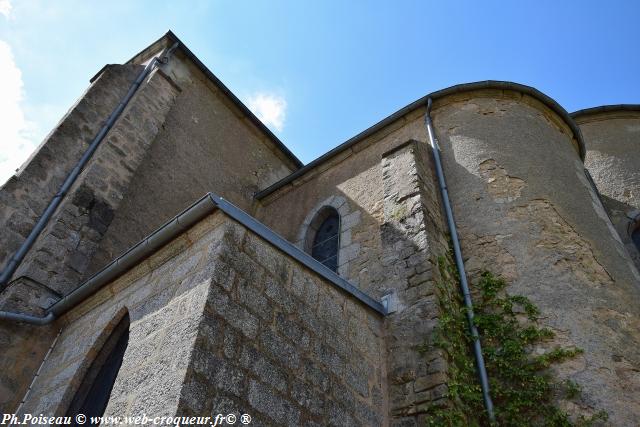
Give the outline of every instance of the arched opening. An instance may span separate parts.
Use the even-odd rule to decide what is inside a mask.
[[[72,417],[72,422],[75,426],[75,415],[84,414],[89,421],[89,417],[99,417],[103,415],[109,401],[112,389],[123,360],[124,354],[128,344],[130,322],[128,313],[126,313],[109,336],[89,368],[83,379],[67,412],[67,416]]]
[[[322,208],[312,222],[309,227],[307,242],[307,251],[314,258],[327,267],[336,272],[338,268],[339,236],[340,234],[340,217],[336,209],[329,207]]]

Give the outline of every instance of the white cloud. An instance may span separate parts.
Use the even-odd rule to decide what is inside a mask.
[[[281,132],[284,126],[287,104],[284,98],[278,95],[263,93],[258,93],[248,98],[248,107],[265,125],[274,127],[279,132]]]
[[[33,124],[27,121],[21,105],[23,98],[23,84],[21,71],[16,65],[10,46],[0,39],[0,95],[0,143],[0,184],[4,183],[29,156],[36,146],[32,139]]]
[[[0,0],[0,14],[4,15],[7,20],[10,16],[12,7],[10,0]]]

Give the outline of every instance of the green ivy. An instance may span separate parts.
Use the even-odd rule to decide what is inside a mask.
[[[541,355],[531,355],[532,345],[551,339],[555,335],[550,329],[537,326],[540,310],[525,296],[510,296],[505,292],[506,282],[486,271],[481,277],[474,302],[475,322],[482,340],[483,354],[490,382],[491,396],[494,403],[497,426],[587,426],[607,419],[606,412],[599,412],[592,417],[573,420],[554,403],[557,398],[572,399],[579,398],[581,391],[579,385],[571,381],[558,382],[546,368],[582,353],[582,349],[558,347]],[[430,411],[428,426],[486,426],[490,424],[486,415],[471,349],[472,339],[469,333],[465,309],[459,298],[457,273],[448,258],[442,257],[439,261],[441,277],[437,287],[442,314],[434,337],[434,344],[446,352],[449,362],[448,399],[444,405],[433,405]]]

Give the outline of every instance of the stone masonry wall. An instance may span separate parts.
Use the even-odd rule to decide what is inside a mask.
[[[542,310],[546,326],[553,328],[559,338],[549,345],[577,346],[585,350],[584,355],[556,370],[561,379],[570,378],[583,386],[584,398],[577,406],[567,408],[574,414],[589,414],[600,409],[606,410],[615,424],[631,425],[637,406],[623,390],[639,390],[638,376],[632,373],[640,364],[637,352],[637,308],[629,303],[638,299],[638,273],[584,173],[575,137],[567,123],[537,99],[521,93],[505,90],[479,90],[454,94],[435,100],[433,114],[435,127],[442,145],[446,174],[462,241],[465,263],[473,283],[486,268],[503,277],[510,283],[509,292],[529,296]],[[306,217],[320,202],[332,196],[345,198],[351,212],[360,210],[360,222],[351,229],[352,244],[360,245],[345,277],[376,297],[381,297],[395,282],[387,280],[394,253],[386,253],[385,232],[375,230],[397,215],[402,216],[402,200],[394,201],[383,179],[398,175],[384,172],[383,166],[392,167],[392,156],[381,162],[385,154],[409,139],[426,141],[422,111],[417,109],[302,175],[262,200],[257,213],[260,219],[292,241],[297,240]],[[391,396],[398,396],[394,376],[389,372]],[[406,387],[407,408],[415,397],[410,385]],[[408,355],[409,365],[415,361]]]
[[[128,180],[143,155],[149,140],[173,95],[167,81],[158,75],[141,89],[96,152],[14,275],[13,281],[0,297],[0,307],[5,310],[40,314],[63,294],[70,292],[79,284],[93,251],[109,224],[114,210],[122,199]],[[25,201],[39,199],[38,209],[44,209],[44,205],[58,190],[62,177],[71,167],[67,162],[87,147],[87,141],[93,137],[108,114],[105,107],[113,108],[141,68],[132,66],[111,66],[106,68],[85,96],[64,119],[32,159],[18,180],[11,181],[1,190],[5,195],[17,185],[21,188],[6,199],[7,204],[1,212],[26,219],[35,217],[33,212],[27,214],[20,204]],[[9,391],[1,394],[0,406],[14,407],[25,391],[51,340],[52,334],[31,326],[0,324],[0,335],[5,344],[0,350],[0,363],[7,368],[0,371],[0,388]],[[38,170],[47,178],[46,186],[38,187],[36,182],[27,179]],[[54,154],[60,166],[48,169],[49,176],[44,171]],[[9,231],[12,226],[8,225],[1,232]],[[20,236],[21,244],[25,234]]]
[[[0,358],[0,413],[14,413],[25,393],[47,351],[59,329],[54,326],[43,327],[3,322],[0,325],[0,340],[2,347]]]
[[[82,155],[95,135],[124,95],[140,70],[138,66],[108,65],[54,129],[16,175],[10,178],[0,189],[0,242],[0,269],[4,266],[10,256],[15,252],[31,230],[36,221],[73,167]]]
[[[263,201],[257,215],[266,223],[299,245],[314,214],[325,205],[336,207],[342,218],[339,274],[377,298],[396,290],[399,306],[398,312],[390,316],[387,325],[389,359],[390,403],[393,424],[415,425],[422,422],[426,407],[443,396],[445,390],[446,364],[441,354],[435,350],[420,356],[417,347],[428,343],[438,318],[434,281],[438,276],[436,257],[447,252],[447,241],[431,159],[425,142],[426,138],[422,112],[417,112],[384,130],[369,141],[323,166],[316,173],[280,190]],[[350,251],[347,261],[349,268],[344,269],[346,248]]]
[[[555,331],[557,339],[533,350],[540,352],[559,346],[582,348],[584,353],[559,365],[553,372],[559,380],[570,379],[582,386],[582,398],[577,402],[558,402],[574,415],[588,415],[600,410],[607,411],[611,425],[622,426],[636,425],[640,415],[637,394],[640,390],[640,377],[636,374],[640,363],[640,311],[636,302],[640,297],[640,279],[627,253],[583,171],[584,167],[572,144],[571,132],[551,118],[552,114],[524,97],[497,93],[491,97],[467,94],[467,98],[443,105],[434,103],[433,119],[443,152],[443,161],[468,273],[473,284],[484,269],[506,278],[508,293],[528,296],[542,311],[542,325]]]
[[[640,149],[640,111],[612,111],[607,113],[589,114],[575,118],[585,138],[586,151],[585,166],[589,171],[603,199],[603,203],[612,222],[621,239],[635,263],[636,268],[640,269],[640,251],[631,240],[630,234],[637,225],[633,222],[640,220]]]
[[[281,158],[282,154],[274,153],[272,143],[265,140],[265,136],[252,125],[208,79],[177,51],[169,63],[163,68],[174,83],[181,89],[152,143],[147,156],[141,164],[127,189],[127,203],[122,205],[114,214],[113,220],[89,268],[89,273],[96,271],[129,247],[190,205],[195,200],[208,192],[213,192],[229,200],[250,213],[254,193],[289,174],[294,167]]]
[[[64,415],[88,368],[117,323],[128,312],[130,319],[129,342],[110,404],[111,408],[119,407],[124,399],[135,399],[141,410],[156,400],[168,405],[167,411],[175,410],[177,397],[195,338],[209,284],[204,280],[197,280],[197,274],[211,272],[210,245],[223,239],[224,231],[220,214],[204,220],[83,302],[52,325],[56,330],[62,328],[62,332],[57,343],[45,364],[21,413]],[[126,395],[119,391],[129,385],[140,391],[134,397],[129,389]]]
[[[61,320],[62,334],[35,385],[23,412],[50,414],[64,414],[87,368],[106,337],[127,309],[131,318],[130,339],[105,415],[214,415],[218,413],[249,413],[255,425],[384,425],[387,411],[384,343],[380,316],[320,278],[219,212],[211,215],[79,306]]]
[[[382,161],[383,154],[411,139],[423,141],[427,138],[423,120],[423,112],[415,112],[401,119],[354,147],[349,149],[290,184],[261,200],[256,209],[256,217],[291,242],[300,244],[314,215],[323,204],[336,207],[341,215],[341,228],[349,233],[341,237],[341,247],[339,255],[339,274],[376,298],[382,297],[388,287],[384,280],[382,244],[380,228],[384,221],[384,191]]]
[[[279,253],[254,234],[236,234],[220,252],[220,262],[213,279],[199,334],[181,395],[179,412],[188,414],[215,413],[236,413],[244,407],[258,425],[319,426],[383,425],[386,421],[386,393],[385,351],[382,336],[382,318]]]
[[[63,295],[71,291],[85,279],[208,191],[214,190],[248,208],[253,191],[288,174],[293,168],[275,148],[263,141],[265,137],[244,119],[198,70],[178,50],[170,60],[145,81],[100,146],[14,275],[13,282],[0,296],[0,308],[12,311],[40,314]],[[0,191],[0,214],[7,225],[0,228],[0,234],[7,242],[0,250],[11,249],[4,255],[9,256],[24,239],[63,180],[143,67],[137,65],[107,66],[87,93],[61,122],[18,177],[12,178]],[[0,328],[0,337],[6,344],[0,352],[0,381],[0,404],[14,406],[26,388],[55,333],[39,328],[2,324]],[[42,339],[29,340],[31,334]]]
[[[448,245],[445,223],[443,219],[439,193],[430,151],[425,142],[410,141],[383,155],[382,162],[384,190],[384,222],[381,227],[383,250],[382,264],[385,272],[385,282],[397,295],[398,304],[397,311],[388,317],[387,325],[388,337],[391,425],[406,426],[425,425],[427,409],[446,398],[447,388],[447,363],[445,355],[432,346],[432,338],[440,314],[435,283],[439,276],[437,257],[447,255]]]
[[[100,242],[110,225],[118,208],[125,197],[130,183],[164,121],[178,91],[161,73],[155,72],[138,91],[109,133],[105,138],[58,208],[56,212],[14,275],[14,280],[24,277],[26,281],[48,288],[56,295],[65,295],[74,289],[81,281]],[[11,289],[23,287],[15,282],[6,293],[11,295]]]
[[[5,310],[41,314],[59,298],[75,289],[82,281],[92,257],[125,194],[128,185],[161,124],[176,94],[176,88],[160,73],[155,73],[139,90],[93,156],[15,273],[12,281],[0,296],[0,307]],[[36,328],[3,323],[0,327],[0,336],[5,343],[0,352],[0,366],[11,366],[0,373],[0,384],[11,392],[3,395],[2,403],[11,406],[22,397],[50,342],[44,339],[27,343],[31,334],[24,332]],[[80,123],[65,123],[59,127],[85,126]],[[68,115],[67,121],[77,120],[76,116]],[[43,332],[37,331],[36,335],[41,337]],[[56,141],[50,140],[45,147]]]

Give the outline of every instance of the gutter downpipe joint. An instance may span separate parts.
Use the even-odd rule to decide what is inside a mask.
[[[178,46],[177,41],[172,47],[163,51],[159,57],[154,57],[139,74],[136,79],[131,85],[127,93],[110,115],[78,162],[69,174],[58,191],[51,200],[24,242],[8,261],[0,276],[0,293],[5,288],[15,272],[33,245],[76,180],[93,155],[104,138],[131,100],[146,77],[161,63],[167,63],[170,55]]]
[[[459,239],[452,210],[448,191],[441,161],[439,144],[437,139],[430,114],[432,106],[432,100],[430,96],[427,100],[427,111],[425,117],[425,122],[433,155],[440,192],[453,245],[455,261],[460,280],[460,287],[466,309],[466,315],[469,327],[473,340],[473,351],[482,392],[484,405],[491,423],[495,423],[495,416],[493,404],[490,394],[488,377],[482,351],[479,333],[475,324],[473,306],[460,246]]]
[[[147,237],[118,257],[79,286],[73,291],[52,305],[42,317],[27,314],[4,311],[0,311],[0,320],[21,322],[38,326],[48,325],[106,285],[164,245],[170,242],[175,236],[184,231],[217,208],[216,201],[208,194],[196,202]]]

